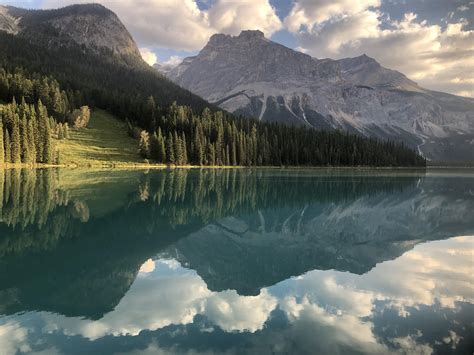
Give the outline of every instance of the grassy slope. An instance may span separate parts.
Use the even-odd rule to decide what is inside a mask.
[[[60,154],[61,164],[84,166],[95,166],[137,164],[142,164],[143,160],[138,153],[138,142],[127,135],[126,123],[115,118],[106,112],[98,110],[92,113],[88,128],[78,130],[70,129],[70,138],[60,141],[58,144]]]

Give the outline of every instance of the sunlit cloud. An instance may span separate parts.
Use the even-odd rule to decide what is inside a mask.
[[[466,22],[449,23],[444,30],[439,24],[429,24],[423,20],[419,20],[416,13],[406,13],[402,20],[386,20],[380,10],[380,2],[369,0],[347,4],[346,0],[316,2],[303,0],[297,0],[284,22],[287,27],[296,37],[301,45],[309,54],[321,58],[329,57],[338,58],[358,56],[365,53],[375,58],[384,66],[401,71],[410,78],[429,88],[456,93],[461,93],[465,96],[474,96],[472,67],[474,67],[474,31],[464,29]],[[460,77],[466,78],[463,82],[453,80]]]
[[[147,48],[140,48],[140,52],[142,57],[145,62],[151,66],[152,66],[157,62],[157,58],[156,54],[149,49]]]

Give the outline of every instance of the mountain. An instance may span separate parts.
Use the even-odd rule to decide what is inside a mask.
[[[114,13],[100,4],[82,4],[51,10],[29,10],[6,6],[0,6],[0,69],[7,73],[22,72],[24,76],[32,78],[39,74],[56,80],[67,94],[69,102],[74,106],[86,105],[103,109],[122,119],[127,119],[144,128],[154,125],[152,119],[146,115],[147,99],[152,95],[157,106],[164,109],[174,103],[190,106],[198,112],[209,106],[214,111],[214,106],[198,96],[180,87],[149,66],[142,58],[135,42],[125,27]],[[10,96],[36,98],[19,90]],[[12,97],[4,97],[3,100],[9,101]]]
[[[74,5],[52,10],[28,10],[7,6],[0,6],[0,30],[32,40],[37,44],[41,44],[49,48],[66,47],[77,45],[98,51],[106,49],[126,59],[141,60],[141,56],[135,41],[116,15],[110,10],[99,4],[88,4],[84,5]]]
[[[413,147],[417,147],[429,159],[435,160],[444,159],[452,161],[472,160],[474,149],[471,136],[474,132],[474,100],[424,89],[401,73],[382,67],[376,60],[365,55],[340,60],[317,59],[268,40],[261,31],[243,31],[237,36],[214,34],[197,56],[185,58],[181,64],[171,70],[167,69],[162,73],[179,85],[233,113],[256,117],[261,120],[326,129],[340,129],[372,137],[400,140]],[[451,139],[466,141],[468,146],[458,151],[452,148]],[[449,144],[437,145],[438,140],[449,140]],[[429,144],[434,145],[438,149],[427,149]]]

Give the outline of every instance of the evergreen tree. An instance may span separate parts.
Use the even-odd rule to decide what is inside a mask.
[[[17,114],[15,114],[13,118],[12,132],[11,137],[11,162],[15,164],[17,164],[21,163],[21,146],[20,135],[19,118]]]
[[[139,146],[139,150],[142,157],[147,158],[151,157],[150,156],[150,136],[148,132],[144,130],[142,130],[140,134]]]
[[[150,158],[154,159],[154,160],[158,161],[158,155],[159,157],[158,149],[159,145],[158,136],[156,132],[156,130],[150,138]]]
[[[27,134],[28,138],[27,140],[29,145],[29,159],[26,163],[35,163],[36,161],[37,154],[35,142],[35,120],[31,118],[28,122]]]
[[[25,163],[30,163],[32,159],[31,158],[31,148],[30,150],[31,145],[29,141],[28,130],[28,122],[26,118],[27,114],[28,113],[24,113],[23,112],[22,117],[20,124],[20,136],[21,146],[22,162]]]
[[[3,122],[0,118],[0,165],[1,165],[5,162],[5,158],[4,139]],[[3,185],[1,186],[2,190],[1,192],[3,193]],[[2,201],[0,198],[0,203],[2,203]],[[0,170],[0,174],[4,174],[1,172]]]
[[[182,141],[180,137],[178,135],[176,131],[174,131],[173,141],[174,145],[174,152],[175,164],[179,165],[183,165],[184,155],[182,147]]]
[[[12,161],[11,156],[11,152],[10,135],[8,130],[9,129],[5,130],[5,146],[4,144],[5,150],[5,163],[11,163]]]
[[[172,164],[176,164],[175,163],[174,145],[173,138],[171,132],[169,132],[168,135],[166,143],[166,154],[168,163]]]
[[[193,139],[194,157],[194,163],[197,165],[203,165],[204,161],[204,154],[203,141],[202,126],[201,128],[199,124],[195,127]]]
[[[158,131],[157,140],[158,138],[157,147],[157,160],[162,163],[165,163],[166,161],[166,154],[165,143],[164,138],[162,134],[161,128],[159,128]]]
[[[181,141],[182,147],[181,149],[183,157],[182,158],[182,165],[186,165],[188,164],[188,160],[187,147],[186,138],[184,132],[182,134]]]

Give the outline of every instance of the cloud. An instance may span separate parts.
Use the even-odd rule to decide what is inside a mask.
[[[332,2],[320,1],[297,0],[284,22],[287,27],[296,37],[301,47],[307,50],[310,55],[321,58],[327,57],[338,58],[358,56],[365,53],[373,57],[386,67],[400,71],[423,86],[433,89],[455,93],[464,93],[474,97],[474,89],[471,83],[474,77],[472,70],[474,63],[474,31],[464,29],[466,22],[450,23],[445,28],[419,20],[417,14],[407,12],[402,19],[397,21],[388,19],[380,10],[378,1],[372,0],[357,2],[338,0]],[[453,82],[454,78],[466,78],[465,82]]]
[[[143,60],[151,66],[152,66],[157,62],[157,58],[156,54],[149,49],[147,48],[139,48],[140,52],[143,59]]]
[[[275,32],[281,29],[282,25],[280,20],[276,13],[275,9],[271,6],[268,0],[241,0],[237,1],[227,0],[217,0],[208,12],[209,20],[211,27],[221,32],[234,35],[239,34],[241,30],[252,29],[258,29],[265,33],[269,37]]]
[[[112,312],[108,313],[101,319],[92,321],[76,318],[69,318],[57,314],[41,313],[45,326],[44,331],[51,333],[61,329],[65,335],[80,335],[91,340],[97,339],[109,335],[117,336],[124,335],[137,335],[143,330],[157,330],[172,324],[191,324],[197,314],[204,314],[215,324],[227,331],[248,331],[253,332],[262,329],[270,314],[277,304],[277,299],[264,290],[257,296],[240,296],[234,291],[213,292],[208,289],[206,284],[196,273],[183,268],[177,261],[171,259],[153,260],[149,259],[140,268],[140,277],[136,279],[129,291]],[[2,332],[0,327],[0,345]]]
[[[262,290],[259,296],[239,296],[235,290],[229,290],[214,295],[208,299],[205,308],[205,313],[208,318],[224,330],[229,332],[234,331],[242,331],[244,330],[252,332],[262,329],[272,310],[276,308],[277,303],[277,299],[269,294],[267,290]]]
[[[0,347],[4,354],[10,354],[23,353],[31,351],[30,347],[27,343],[28,330],[27,329],[12,321],[8,321],[0,325]]]
[[[161,63],[160,63],[163,67],[171,69],[177,66],[182,62],[183,58],[179,56],[171,56],[169,59]]]
[[[116,13],[140,45],[146,48],[167,48],[192,51],[201,49],[207,42],[210,36],[215,33],[237,34],[246,29],[259,29],[269,36],[283,26],[269,0],[215,0],[207,10],[201,10],[198,6],[196,0],[97,0],[102,4]],[[74,3],[89,3],[89,0],[46,0],[42,7],[60,7]]]
[[[343,19],[349,16],[360,13],[370,7],[376,7],[380,6],[381,0],[361,0],[357,1],[349,0],[322,0],[318,1],[310,0],[297,0],[289,14],[284,21],[286,27],[293,32],[298,32],[304,26],[308,31],[312,31],[314,26],[318,26],[326,21],[336,18]]]

